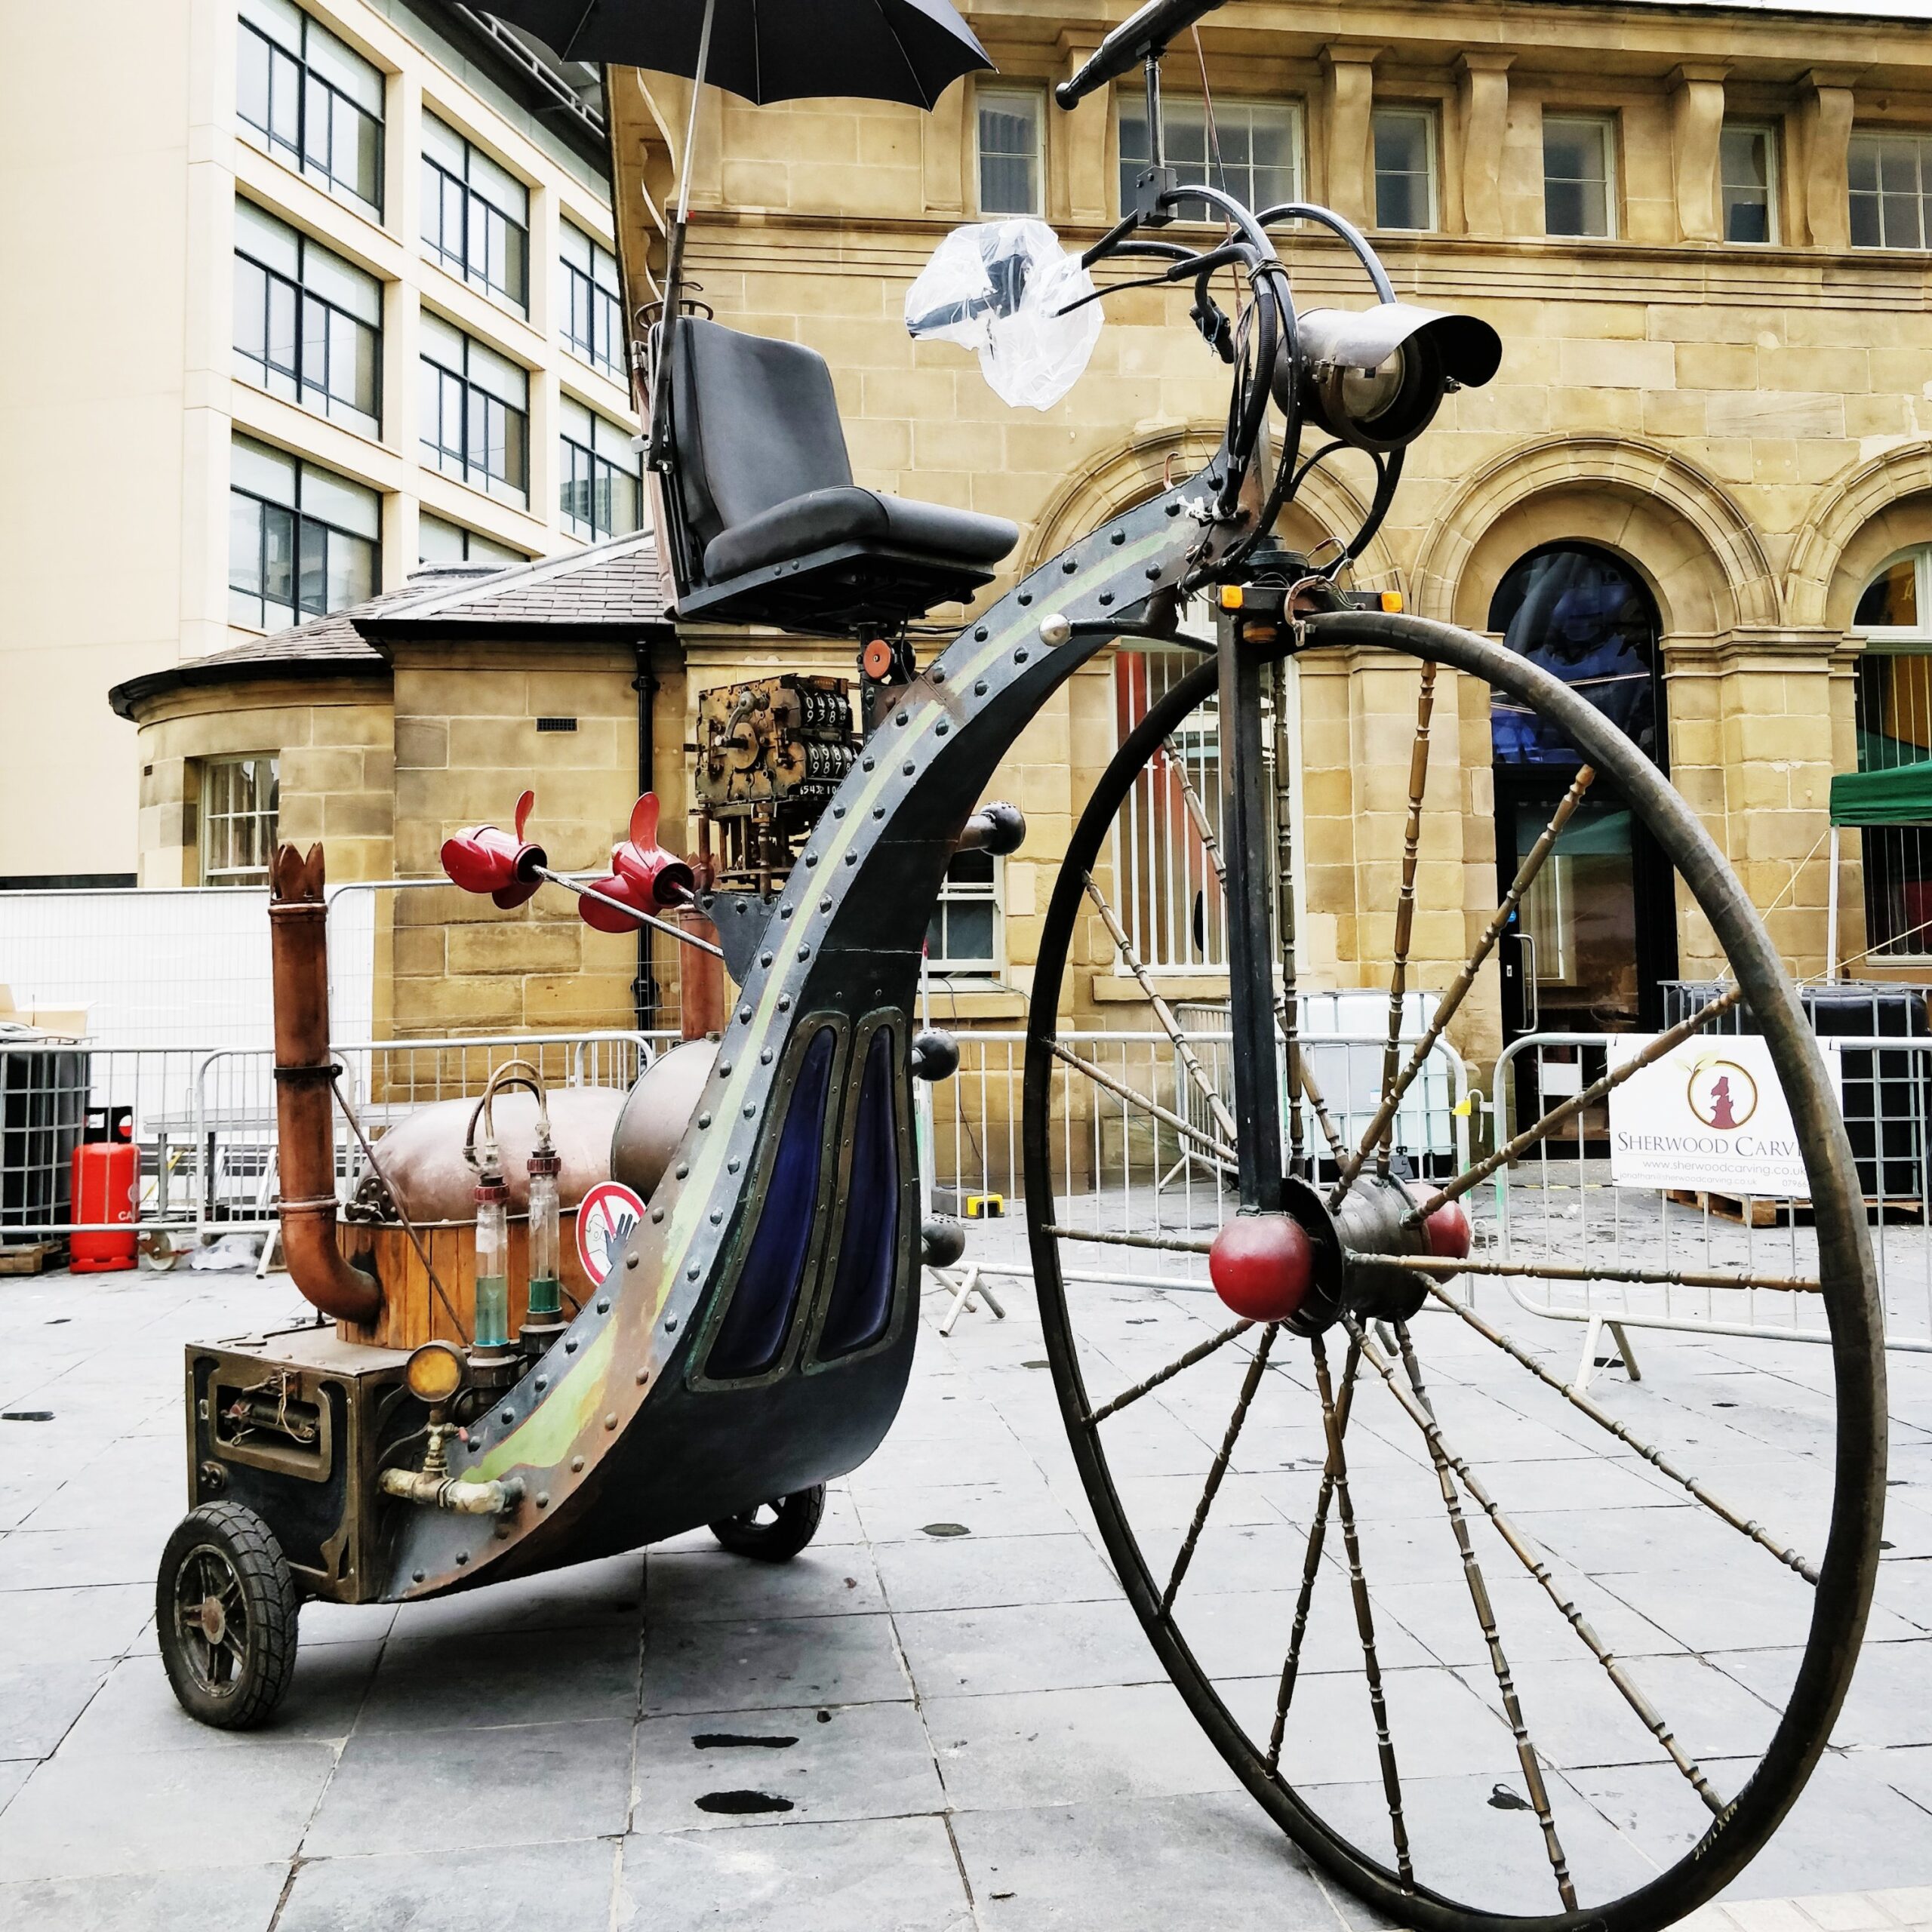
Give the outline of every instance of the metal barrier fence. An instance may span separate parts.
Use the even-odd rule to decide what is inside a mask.
[[[1057,1064],[1052,1092],[1054,1220],[1061,1227],[1180,1234],[1212,1233],[1224,1217],[1229,1198],[1221,1164],[1198,1140],[1124,1096],[1135,1093],[1191,1127],[1200,1095],[1161,1032],[1063,1031],[1059,1041],[1082,1065]],[[934,1202],[943,1213],[981,1214],[969,1236],[967,1260],[988,1273],[1029,1273],[1022,1220],[1021,1087],[1026,1036],[1019,1031],[960,1032],[961,1065],[955,1078],[932,1090]],[[1441,1042],[1433,1049],[1403,1111],[1398,1140],[1418,1175],[1441,1179],[1468,1163],[1472,1109],[1466,1067],[1451,1048]],[[1337,1131],[1351,1148],[1367,1128],[1380,1096],[1383,1038],[1364,1034],[1318,1040],[1316,1066]],[[1201,1257],[1152,1254],[1131,1270],[1076,1265],[1066,1270],[1068,1280],[1207,1287]],[[1225,1094],[1232,1092],[1231,1033],[1224,1027],[1188,1032],[1206,1081]],[[1303,1130],[1320,1171],[1332,1176],[1335,1166],[1309,1115]],[[983,1212],[991,1200],[999,1204],[997,1217]]]
[[[1605,1118],[1601,1108],[1586,1110],[1493,1180],[1493,1251],[1499,1260],[1598,1263],[1606,1268],[1816,1278],[1817,1246],[1804,1203],[1770,1196],[1617,1186],[1611,1182]],[[1932,1041],[1895,1036],[1821,1038],[1820,1048],[1839,1057],[1842,1109],[1866,1201],[1889,1349],[1932,1353]],[[1531,1313],[1586,1327],[1580,1379],[1588,1380],[1600,1331],[1645,1328],[1812,1343],[1829,1341],[1823,1306],[1816,1294],[1599,1281],[1554,1284],[1530,1275],[1506,1280],[1512,1299]],[[1546,1106],[1601,1077],[1617,1035],[1549,1032],[1517,1040],[1498,1058],[1491,1097],[1499,1143]]]
[[[124,1225],[73,1220],[69,1181],[71,1155],[90,1108],[128,1107],[141,1166],[136,1226],[142,1230],[199,1234],[216,1229],[259,1230],[272,1224],[276,1208],[273,1054],[269,1048],[114,1048],[38,1041],[0,1046],[0,1242],[26,1243]],[[341,1087],[373,1140],[409,1111],[438,1100],[478,1096],[494,1070],[512,1057],[532,1060],[553,1085],[628,1088],[652,1057],[678,1036],[611,1032],[339,1044],[334,1049],[344,1069]],[[362,1178],[362,1157],[346,1124],[338,1120],[335,1152],[339,1194],[347,1199]]]

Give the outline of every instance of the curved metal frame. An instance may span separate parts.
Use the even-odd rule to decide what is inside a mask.
[[[1589,761],[1614,778],[1654,833],[1710,921],[1766,1038],[1802,1142],[1819,1234],[1821,1281],[1832,1331],[1838,1427],[1832,1516],[1807,1650],[1778,1728],[1749,1780],[1690,1853],[1657,1879],[1610,1905],[1541,1916],[1487,1913],[1415,1886],[1361,1852],[1313,1811],[1256,1752],[1171,1621],[1114,1487],[1094,1425],[1064,1292],[1057,1238],[1032,1208],[1053,1201],[1050,1119],[1058,1001],[1068,946],[1085,898],[1084,881],[1135,780],[1180,720],[1214,689],[1218,666],[1204,664],[1172,689],[1125,740],[1079,820],[1051,901],[1041,940],[1026,1057],[1023,1147],[1032,1261],[1055,1383],[1078,1468],[1124,1588],[1153,1647],[1205,1731],[1252,1795],[1304,1851],[1373,1906],[1425,1932],[1468,1932],[1505,1925],[1520,1932],[1651,1932],[1712,1897],[1746,1865],[1788,1811],[1822,1752],[1853,1673],[1875,1577],[1884,1491],[1884,1368],[1875,1272],[1850,1148],[1810,1029],[1757,914],[1706,832],[1665,779],[1587,702],[1525,660],[1480,635],[1412,617],[1362,613],[1318,616],[1306,623],[1305,645],[1383,648],[1466,672],[1552,715]]]

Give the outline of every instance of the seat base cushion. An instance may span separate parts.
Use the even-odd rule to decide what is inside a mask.
[[[931,558],[936,563],[983,568],[999,562],[1017,541],[1017,527],[1004,519],[946,506],[900,499],[854,486],[819,489],[794,498],[724,531],[707,546],[704,558],[705,577],[714,586],[740,574],[836,545],[871,542]]]

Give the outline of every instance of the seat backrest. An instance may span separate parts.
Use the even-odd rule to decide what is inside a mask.
[[[829,370],[823,356],[802,345],[743,334],[698,318],[679,322],[671,360],[675,447],[683,506],[699,554],[721,532],[811,491],[851,485],[851,472]]]

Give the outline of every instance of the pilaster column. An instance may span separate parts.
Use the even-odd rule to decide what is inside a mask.
[[[929,215],[963,216],[966,210],[967,104],[971,88],[964,77],[947,87],[929,113],[922,118],[922,151],[924,210]]]
[[[1337,42],[1322,50],[1327,85],[1326,201],[1337,212],[1363,227],[1372,225],[1374,173],[1372,156],[1373,63],[1383,50],[1379,47]]]
[[[1801,82],[1797,122],[1801,162],[1798,211],[1811,246],[1843,251],[1850,247],[1848,146],[1854,112],[1852,83],[1857,69],[1820,68],[1809,70]]]
[[[1062,111],[1048,94],[1044,109],[1049,132],[1047,144],[1056,216],[1076,225],[1104,227],[1112,221],[1109,158],[1112,151],[1112,88],[1109,85],[1089,94],[1070,111]],[[1063,63],[1058,78],[1069,79],[1097,48],[1098,39],[1076,40],[1061,36]]]
[[[1509,91],[1508,71],[1515,57],[1509,52],[1484,49],[1465,51],[1458,61],[1458,104],[1461,130],[1461,167],[1459,177],[1448,184],[1452,223],[1455,215],[1454,204],[1460,198],[1460,225],[1464,233],[1497,236],[1504,232],[1501,186],[1503,152],[1508,124]]]
[[[1690,242],[1723,240],[1723,216],[1720,187],[1720,153],[1728,63],[1687,63],[1679,66],[1670,76],[1675,195],[1680,238]]]

